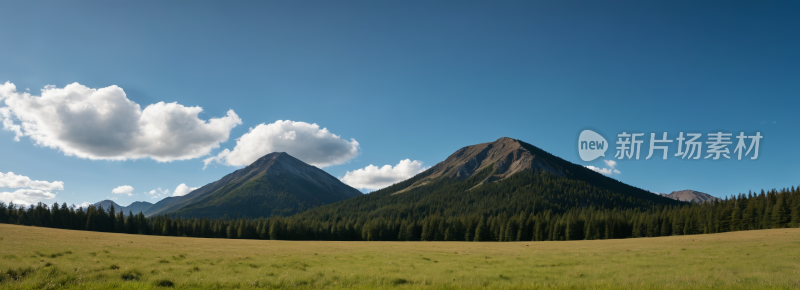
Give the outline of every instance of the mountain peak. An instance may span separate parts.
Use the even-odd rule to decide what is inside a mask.
[[[286,215],[315,206],[330,203],[360,195],[361,192],[343,183],[323,170],[308,164],[284,152],[273,152],[263,156],[244,168],[235,171],[214,182],[193,191],[184,196],[164,200],[156,204],[151,211],[146,212],[147,216],[166,214],[181,216],[222,216],[226,214],[234,216],[262,217],[276,215]]]
[[[660,194],[663,196],[676,200],[687,202],[699,203],[712,202],[719,200],[719,198],[713,196],[702,192],[686,189],[687,190],[675,191],[668,194]]]
[[[564,175],[564,172],[552,164],[545,158],[540,158],[545,156],[537,156],[538,151],[545,152],[533,146],[512,138],[502,137],[493,142],[485,143],[464,147],[454,153],[443,162],[445,166],[454,166],[459,169],[452,173],[461,179],[470,177],[473,173],[492,165],[495,167],[495,180],[500,180],[525,169],[544,170],[559,175]]]
[[[490,166],[494,167],[492,174],[484,180],[481,184],[505,179],[518,172],[528,169],[535,171],[542,170],[561,176],[565,176],[565,171],[556,164],[555,157],[534,146],[509,137],[502,137],[493,142],[484,143],[463,147],[451,155],[444,161],[432,167],[429,175],[425,178],[420,180],[413,185],[398,192],[402,192],[412,188],[426,184],[431,180],[440,177],[446,177],[462,179],[468,178],[477,172]]]

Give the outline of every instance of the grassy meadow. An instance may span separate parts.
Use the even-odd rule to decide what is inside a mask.
[[[0,289],[102,289],[287,288],[294,289],[317,288],[483,288],[526,289],[533,288],[608,289],[761,288],[800,288],[800,229],[778,229],[701,235],[615,240],[537,242],[339,242],[232,240],[147,236],[67,230],[0,224],[0,270],[3,274]]]

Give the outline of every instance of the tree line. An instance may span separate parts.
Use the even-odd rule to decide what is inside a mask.
[[[412,212],[384,215],[379,213],[365,214],[329,214],[325,211],[315,214],[251,219],[243,218],[176,218],[165,215],[147,218],[141,213],[136,214],[119,212],[112,206],[106,209],[89,205],[86,209],[55,203],[51,206],[41,203],[24,207],[0,202],[0,223],[78,230],[134,234],[210,238],[296,240],[382,241],[539,241],[608,239],[700,234],[776,228],[800,227],[800,188],[790,188],[742,194],[714,202],[699,204],[659,204],[646,207],[606,207],[593,204],[562,209],[552,207],[542,210],[535,205],[517,205],[513,208],[458,214],[434,211],[424,214]]]

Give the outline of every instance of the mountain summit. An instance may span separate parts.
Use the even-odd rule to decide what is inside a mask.
[[[492,174],[481,180],[480,185],[489,182],[503,180],[518,172],[527,169],[535,171],[542,170],[561,176],[565,175],[566,170],[547,157],[554,157],[532,146],[526,147],[519,141],[508,137],[504,137],[492,142],[463,147],[452,154],[445,160],[432,167],[426,177],[401,190],[406,191],[428,183],[431,180],[443,177],[448,178],[466,179],[472,176],[477,172],[491,166],[493,167]]]
[[[265,217],[277,215],[281,216],[290,215],[313,207],[330,203],[361,195],[360,191],[345,184],[319,168],[307,164],[283,152],[276,152],[265,155],[248,166],[229,174],[217,181],[206,185],[183,196],[166,198],[149,208],[144,214],[149,216],[166,214],[185,217],[221,217],[225,215],[233,218],[240,217]]]
[[[688,190],[674,191],[669,194],[661,194],[662,196],[676,200],[688,202],[699,203],[712,202],[720,200],[720,199],[711,195],[705,193],[687,189]]]
[[[435,180],[451,178],[462,180],[468,179],[482,170],[491,171],[477,183],[476,187],[487,183],[503,181],[515,174],[527,170],[534,172],[546,172],[557,176],[584,181],[597,187],[649,200],[660,200],[661,198],[653,195],[646,191],[623,183],[591,170],[583,166],[575,164],[553,155],[532,145],[519,140],[506,137],[502,137],[493,142],[483,143],[464,147],[456,151],[445,160],[432,167],[428,170],[411,179],[413,183],[402,182],[397,185],[404,184],[394,192],[395,194],[404,192],[427,184]]]

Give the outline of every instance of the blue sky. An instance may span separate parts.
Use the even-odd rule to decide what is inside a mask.
[[[311,150],[358,148],[356,154],[338,152],[338,159],[326,163],[313,159],[336,178],[369,166],[396,165],[406,159],[432,166],[463,146],[492,141],[504,136],[520,139],[570,161],[605,168],[603,158],[590,162],[581,161],[576,150],[577,136],[584,128],[596,128],[612,143],[620,132],[668,132],[672,140],[680,132],[762,132],[759,160],[618,160],[613,178],[657,193],[691,188],[717,196],[800,184],[800,155],[797,151],[800,97],[800,3],[789,1],[751,2],[729,1],[616,1],[601,3],[590,1],[268,1],[248,2],[161,1],[113,2],[13,1],[5,4],[0,26],[5,28],[0,47],[0,83],[12,82],[18,94],[29,92],[37,98],[48,84],[60,89],[74,82],[93,90],[116,86],[125,92],[124,98],[144,108],[161,102],[201,108],[199,120],[224,119],[232,109],[240,123],[231,117],[228,127],[202,145],[210,152],[165,163],[148,157],[163,151],[136,147],[154,140],[108,143],[127,148],[125,160],[94,160],[66,154],[70,149],[37,145],[33,137],[0,130],[0,171],[49,182],[63,181],[63,188],[48,188],[56,197],[42,201],[75,204],[113,198],[123,206],[137,200],[158,201],[148,193],[157,188],[174,191],[179,184],[198,188],[237,169],[249,158],[225,159],[205,165],[203,161],[227,149],[242,156],[256,153],[236,150],[237,140],[258,126],[277,130],[276,120],[290,120],[305,131],[313,123],[335,135]],[[122,150],[91,141],[108,137],[98,131],[79,141],[95,145],[91,152]],[[192,146],[191,138],[183,138],[169,150]],[[111,192],[123,184],[134,188],[130,195]],[[66,142],[57,131],[39,137]],[[261,148],[299,148],[291,143]],[[0,191],[10,193],[25,187],[8,187]],[[268,144],[253,134],[253,144]],[[605,160],[613,159],[613,149],[607,152]],[[408,172],[419,169],[419,163],[413,163]],[[102,127],[113,133],[115,124]],[[19,117],[9,119],[19,125]]]

